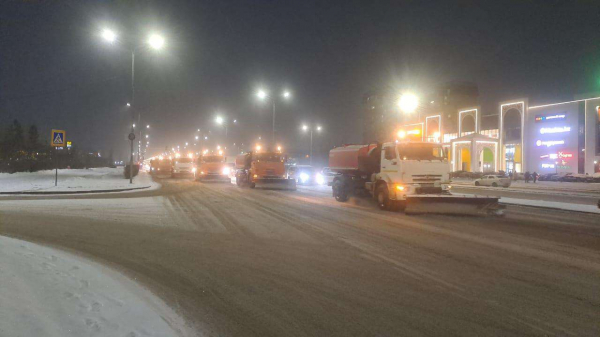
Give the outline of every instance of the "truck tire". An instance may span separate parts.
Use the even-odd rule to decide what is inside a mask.
[[[250,188],[254,189],[256,185],[255,183],[250,183],[249,186]]]
[[[475,186],[480,186],[480,184],[477,180],[475,183]]]
[[[492,182],[492,187],[498,187],[498,185],[495,181],[493,184]]]
[[[392,210],[392,203],[389,198],[389,192],[387,187],[385,184],[381,184],[381,185],[377,187],[376,195],[376,199],[378,206],[381,210]]]
[[[336,201],[341,202],[346,202],[348,199],[348,194],[345,187],[343,182],[339,179],[335,181],[334,182],[332,188],[333,195]]]

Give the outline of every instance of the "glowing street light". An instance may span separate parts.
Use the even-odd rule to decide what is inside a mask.
[[[265,100],[270,99],[272,104],[273,115],[272,124],[272,139],[273,145],[275,142],[275,127],[276,105],[276,97],[274,97],[268,94],[265,90],[261,89],[259,89],[256,94],[259,99],[264,101]],[[284,90],[281,95],[282,99],[286,100],[290,99],[291,95],[290,91],[286,90]]]
[[[105,28],[106,29],[103,29],[101,33],[101,37],[108,42],[111,43],[115,42],[117,36],[115,32],[109,29]]]
[[[165,39],[161,36],[157,34],[151,34],[148,39],[148,43],[153,49],[158,50],[162,49],[163,48],[165,43]]]
[[[150,127],[150,125],[146,125],[146,128],[149,129]]]
[[[131,108],[132,122],[135,122],[135,107],[134,103],[135,91],[135,54],[136,50],[140,45],[133,44],[128,46],[131,51],[131,102],[126,105]],[[161,36],[157,34],[151,34],[147,41],[148,45],[153,49],[158,50],[163,48],[166,40]],[[102,39],[111,44],[117,41],[117,33],[110,29],[105,28],[101,30],[100,35]],[[132,171],[133,164],[134,144],[135,133],[134,130],[135,124],[132,125],[130,140],[130,157],[129,170]],[[133,184],[133,174],[130,174],[130,184]],[[138,114],[138,123],[140,123],[141,117],[141,111]],[[138,151],[138,162],[141,157],[141,151]],[[140,128],[140,138],[142,138],[142,128]]]
[[[401,110],[405,113],[411,113],[415,111],[417,109],[418,105],[418,99],[415,95],[410,93],[406,93],[401,96],[399,101],[398,104]]]
[[[219,116],[217,116],[215,120],[216,123],[220,125],[221,125],[225,122],[224,121],[223,117]]]
[[[315,126],[317,127],[312,128],[305,124],[303,125],[302,126],[302,130],[305,132],[310,132],[310,158],[309,156],[310,165],[312,165],[313,149],[313,129],[317,129],[315,130],[320,133],[322,131],[322,127],[319,125]]]

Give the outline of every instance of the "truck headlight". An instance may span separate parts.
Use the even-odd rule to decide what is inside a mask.
[[[401,185],[396,185],[396,190],[401,192],[405,190],[405,186]]]
[[[304,183],[308,181],[309,177],[310,176],[306,173],[301,173],[299,177],[300,177],[301,182]]]
[[[222,174],[225,175],[229,175],[231,171],[229,167],[225,167],[224,169],[223,167]]]
[[[192,172],[195,173],[196,172],[196,168],[194,168],[196,167],[192,168]]]
[[[322,174],[318,173],[316,176],[316,180],[317,184],[323,185],[325,182],[325,180]]]

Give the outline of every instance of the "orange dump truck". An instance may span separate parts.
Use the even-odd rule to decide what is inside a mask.
[[[211,154],[207,154],[199,157],[197,163],[196,180],[201,181],[229,182],[231,182],[230,175],[231,169],[226,162],[226,157],[223,155]]]
[[[236,182],[238,186],[263,187],[267,188],[296,190],[296,183],[294,179],[288,179],[285,167],[286,156],[278,152],[249,152],[236,157]]]

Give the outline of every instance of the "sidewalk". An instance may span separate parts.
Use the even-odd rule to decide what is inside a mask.
[[[55,170],[48,170],[30,173],[28,172],[23,172],[11,174],[5,173],[0,173],[0,195],[31,195],[64,194],[103,193],[155,189],[159,188],[160,184],[154,182],[148,174],[142,172],[133,179],[133,184],[130,184],[128,179],[125,179],[123,175],[123,168],[95,168],[91,169],[64,169],[58,170],[58,186],[54,186]]]

